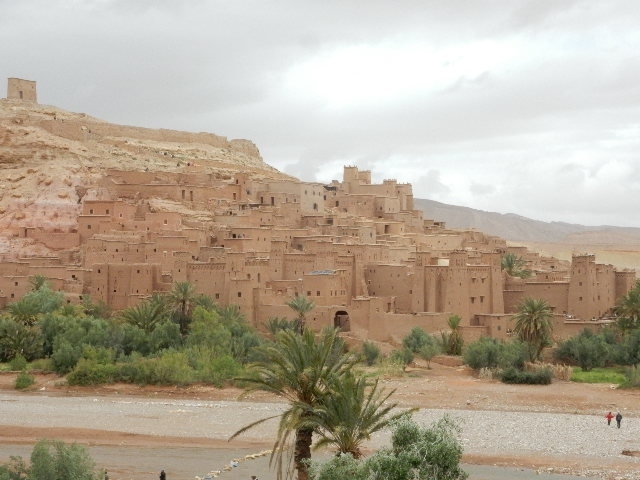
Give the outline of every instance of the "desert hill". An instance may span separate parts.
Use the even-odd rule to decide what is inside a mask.
[[[587,226],[562,222],[546,222],[531,219],[512,213],[505,214],[446,204],[431,200],[415,198],[414,203],[415,208],[423,210],[426,217],[445,222],[447,228],[462,229],[474,229],[503,238],[513,244],[524,245],[535,251],[564,260],[570,260],[573,253],[594,253],[600,262],[609,263],[618,267],[640,269],[640,228],[608,226]]]
[[[0,227],[3,233],[0,242],[0,256],[47,255],[46,249],[21,237],[23,229],[39,227],[58,232],[70,232],[77,228],[77,217],[80,212],[80,200],[100,196],[99,182],[108,169],[133,170],[160,172],[182,172],[187,165],[195,171],[208,173],[217,178],[229,178],[239,170],[259,179],[292,179],[264,162],[256,146],[248,140],[234,140],[208,133],[191,133],[163,129],[159,130],[111,124],[81,113],[72,113],[56,107],[5,99],[0,99]]]

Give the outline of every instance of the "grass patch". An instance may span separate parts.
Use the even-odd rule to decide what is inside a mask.
[[[627,380],[627,379],[623,372],[616,368],[595,368],[590,371],[582,371],[579,367],[575,367],[571,377],[571,381],[583,383],[607,383],[619,385],[624,384]]]

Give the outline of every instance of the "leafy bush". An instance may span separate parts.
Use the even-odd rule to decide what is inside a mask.
[[[517,369],[522,369],[527,355],[526,346],[521,342],[516,340],[508,342],[503,342],[493,338],[483,337],[478,340],[467,345],[463,353],[463,358],[466,364],[475,370],[480,370],[484,368],[492,369],[513,367]]]
[[[207,367],[198,373],[198,376],[200,380],[206,383],[212,384],[217,387],[221,387],[228,383],[230,383],[232,379],[240,375],[242,368],[241,364],[232,357],[228,355],[227,355],[213,359]]]
[[[603,367],[610,357],[609,350],[609,346],[603,335],[596,335],[589,329],[585,328],[577,335],[561,343],[554,352],[554,358],[561,361],[579,365],[584,371],[588,371],[596,367]]]
[[[403,372],[407,365],[412,363],[414,359],[414,354],[409,348],[405,348],[394,350],[391,354],[391,360],[396,363],[402,366]]]
[[[28,474],[28,480],[98,480],[98,475],[94,470],[95,464],[85,448],[76,444],[67,445],[59,441],[40,440],[34,447],[31,454],[31,463]]]
[[[15,388],[20,390],[25,389],[35,384],[36,382],[34,377],[25,371],[21,371],[16,378],[15,384]]]
[[[526,371],[518,369],[514,367],[510,367],[503,370],[501,377],[502,382],[512,384],[526,384],[547,385],[551,383],[552,379],[552,375],[550,369],[545,368],[537,371]]]
[[[21,355],[30,361],[42,355],[43,339],[40,330],[37,326],[29,326],[9,318],[0,318],[0,361],[7,361],[12,359],[17,355]]]
[[[370,366],[374,365],[378,360],[380,358],[381,352],[380,348],[372,342],[368,341],[364,341],[362,345],[362,355],[366,364]]]
[[[68,385],[77,385],[82,386],[108,384],[114,382],[118,376],[119,369],[117,365],[100,363],[95,360],[82,358],[72,371],[66,376]]]
[[[447,416],[428,427],[420,426],[408,416],[404,416],[392,426],[391,446],[381,449],[368,458],[357,460],[350,455],[341,455],[323,463],[312,462],[310,471],[312,480],[334,480],[340,478],[348,478],[352,480],[385,479],[392,480],[436,479],[443,480],[465,480],[469,475],[459,467],[463,449],[457,438],[460,432],[459,426]]]
[[[28,363],[24,356],[23,356],[19,354],[14,357],[9,363],[10,369],[13,371],[22,371],[27,369]]]
[[[30,371],[50,372],[54,372],[53,367],[51,359],[46,358],[37,359],[32,361],[30,365]]]
[[[463,353],[463,357],[465,364],[466,364],[475,370],[479,370],[483,368],[497,368],[500,351],[500,345],[497,339],[483,337],[478,340],[467,345]]]
[[[625,375],[626,379],[621,385],[621,387],[626,388],[640,388],[640,369],[636,366],[632,366],[625,369]]]
[[[429,343],[429,335],[420,327],[414,327],[407,336],[403,338],[402,344],[404,348],[409,350],[416,355],[423,347]]]
[[[54,351],[51,357],[54,371],[59,374],[65,374],[71,371],[76,366],[82,355],[82,348],[81,344],[73,344],[62,337],[57,337],[54,343]]]

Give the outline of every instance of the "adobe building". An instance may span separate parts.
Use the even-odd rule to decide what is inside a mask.
[[[17,100],[27,102],[37,103],[37,99],[36,82],[34,81],[16,78],[8,78],[7,91],[7,100]]]
[[[42,274],[72,302],[90,294],[93,301],[103,301],[116,311],[136,305],[156,292],[168,292],[175,282],[186,281],[221,305],[237,305],[249,323],[260,329],[272,317],[294,318],[294,313],[286,304],[294,295],[306,295],[316,304],[308,319],[308,326],[317,330],[332,324],[361,339],[398,342],[417,325],[434,334],[448,330],[447,319],[458,314],[466,342],[484,336],[508,338],[512,329],[511,318],[521,300],[529,296],[546,299],[552,306],[560,336],[604,321],[617,300],[633,286],[636,274],[596,263],[592,255],[575,256],[570,264],[542,257],[521,247],[509,247],[504,240],[478,232],[447,229],[445,223],[425,218],[424,212],[413,209],[412,187],[392,179],[372,185],[371,172],[345,166],[342,180],[326,184],[264,178],[241,172],[234,175],[219,175],[182,158],[174,171],[134,171],[111,169],[78,199],[77,228],[65,233],[28,228],[21,235],[44,244],[57,245],[55,258],[0,259],[0,302],[11,302],[28,291],[30,275]],[[501,256],[508,251],[524,258],[535,275],[527,280],[509,277],[501,269]],[[169,132],[163,141],[196,142],[223,148],[229,145],[225,138],[204,134],[182,136]],[[36,102],[35,82],[9,79],[10,98]],[[46,126],[73,138],[88,134],[82,129],[63,131],[63,126],[49,122]],[[133,138],[154,138],[155,132],[123,126]],[[87,130],[111,133],[112,127],[90,124]]]

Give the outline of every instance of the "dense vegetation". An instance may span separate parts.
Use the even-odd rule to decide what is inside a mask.
[[[598,381],[603,378],[628,387],[640,387],[640,281],[638,281],[627,295],[621,298],[615,309],[617,322],[596,331],[586,328],[577,335],[557,344],[553,350],[553,356],[556,361],[565,364],[577,366],[585,373],[599,368],[598,375],[574,374],[571,378],[577,381]],[[506,342],[488,338],[483,338],[466,346],[463,357],[466,364],[477,370],[487,369],[496,373],[503,381],[511,383],[550,383],[552,374],[545,367],[524,371],[525,361],[534,362],[540,360],[543,349],[552,346],[552,330],[550,320],[551,314],[550,307],[542,300],[527,298],[521,303],[515,316],[514,339]],[[607,372],[603,371],[601,367],[611,367]]]
[[[94,462],[85,448],[75,444],[67,445],[60,441],[40,440],[33,448],[28,465],[21,457],[12,457],[8,464],[0,465],[0,480],[103,480],[103,472],[96,472]]]
[[[236,307],[220,307],[209,298],[195,293],[192,286],[185,282],[176,283],[172,291],[164,295],[156,295],[115,315],[107,315],[104,306],[92,304],[88,299],[81,305],[67,305],[60,293],[50,290],[46,283],[35,277],[32,281],[33,289],[21,299],[9,305],[0,317],[0,360],[11,363],[13,369],[24,370],[28,361],[33,369],[49,370],[66,375],[69,384],[87,385],[120,381],[142,384],[173,384],[182,385],[199,382],[221,386],[242,372],[245,365],[252,360],[252,349],[265,341],[253,328],[249,327]],[[21,361],[26,363],[20,368],[15,368]],[[21,381],[23,387],[27,383],[24,377]]]

